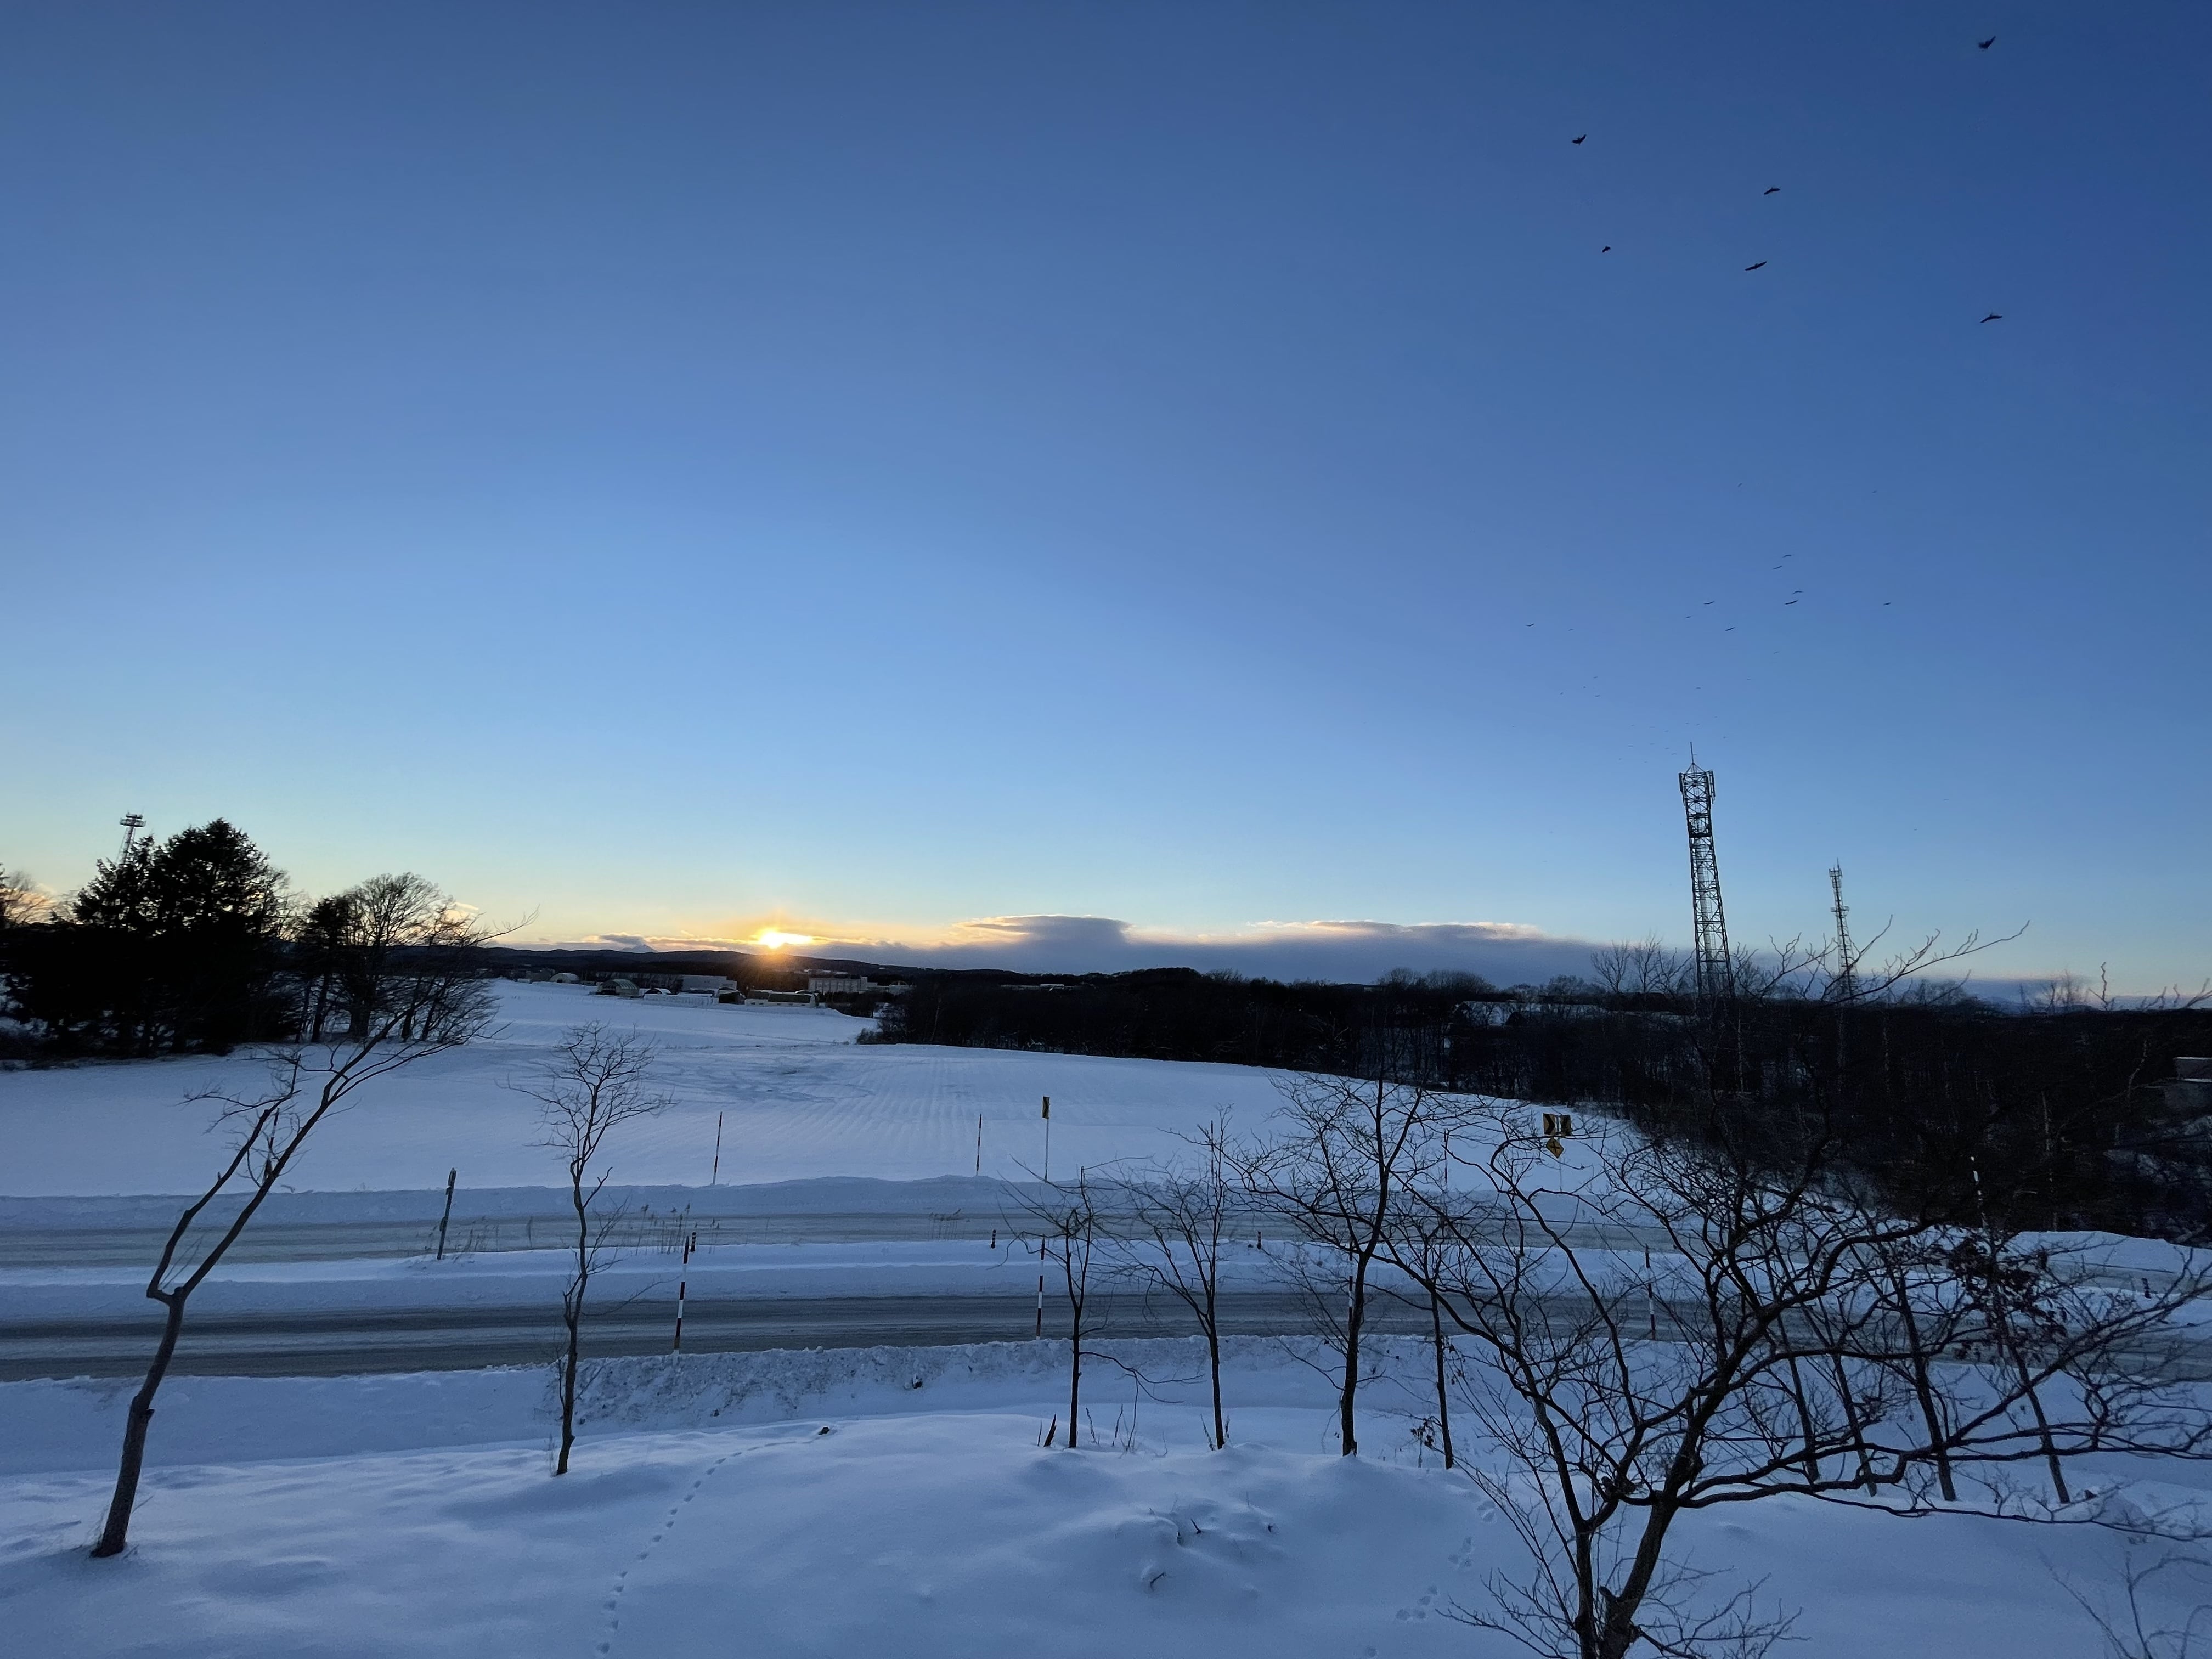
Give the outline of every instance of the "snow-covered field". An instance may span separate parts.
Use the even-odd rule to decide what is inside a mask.
[[[556,1155],[538,1145],[536,1103],[501,1085],[526,1076],[564,1031],[586,1020],[644,1031],[660,1050],[657,1084],[675,1103],[661,1116],[627,1125],[609,1156],[617,1183],[707,1184],[720,1113],[724,1118],[720,1181],[739,1184],[842,1175],[906,1180],[975,1173],[978,1116],[983,1119],[981,1173],[1012,1178],[1041,1166],[1045,1150],[1040,1099],[1052,1097],[1053,1164],[1059,1170],[1174,1151],[1173,1136],[1225,1107],[1256,1127],[1279,1103],[1269,1073],[1238,1066],[854,1042],[870,1023],[808,1006],[720,1006],[700,998],[612,999],[578,986],[501,984],[500,1027],[477,1044],[422,1062],[363,1090],[355,1108],[319,1130],[290,1182],[304,1191],[428,1189],[455,1168],[465,1188],[550,1186],[563,1178]],[[211,1089],[251,1088],[264,1067],[246,1054],[0,1072],[0,1129],[10,1154],[0,1169],[0,1193],[15,1195],[178,1193],[199,1189],[220,1164],[211,1105],[186,1097]]]
[[[1231,1449],[1205,1450],[1194,1342],[1109,1342],[1149,1386],[1104,1358],[1090,1366],[1084,1449],[1041,1449],[1042,1431],[1066,1406],[1061,1343],[714,1354],[599,1362],[590,1373],[575,1472],[550,1476],[548,1373],[508,1369],[326,1378],[174,1376],[163,1390],[129,1554],[98,1563],[85,1553],[107,1492],[127,1382],[0,1382],[0,1606],[9,1651],[76,1656],[1492,1656],[1520,1650],[1444,1616],[1451,1604],[1481,1607],[1489,1574],[1526,1571],[1515,1540],[1462,1474],[1444,1472],[1413,1434],[1427,1362],[1418,1347],[1380,1340],[1357,1461],[1336,1457],[1329,1385],[1291,1343],[1230,1341]],[[860,1233],[710,1247],[689,1268],[695,1297],[989,1293],[1035,1278],[969,1225],[1000,1190],[973,1181],[981,1115],[985,1176],[1017,1177],[1044,1158],[1037,1097],[1052,1096],[1054,1170],[1175,1152],[1173,1134],[1225,1108],[1257,1129],[1279,1104],[1273,1078],[1246,1068],[854,1043],[865,1024],[820,1011],[595,998],[579,988],[507,986],[495,1036],[382,1083],[325,1129],[264,1218],[270,1228],[415,1227],[432,1216],[447,1168],[460,1170],[464,1212],[526,1230],[560,1170],[538,1141],[534,1103],[510,1090],[567,1028],[592,1018],[649,1032],[673,1106],[611,1148],[615,1179],[660,1213],[702,1199],[718,1113],[725,1117],[720,1207],[728,1214],[960,1213],[943,1237]],[[1943,1518],[1911,1522],[1780,1499],[1701,1516],[1683,1537],[1696,1561],[1802,1613],[1798,1654],[1996,1659],[2100,1650],[2064,1581],[2108,1593],[2121,1548],[2109,1533]],[[204,1090],[250,1085],[258,1063],[246,1055],[0,1073],[0,1230],[112,1239],[117,1255],[0,1272],[0,1319],[113,1318],[144,1306],[137,1233],[174,1212],[125,1195],[195,1190],[217,1161]],[[550,1305],[564,1264],[513,1242],[456,1260],[239,1261],[202,1291],[198,1313]],[[674,1264],[643,1249],[608,1270],[609,1294],[644,1291]],[[2165,1271],[2166,1248],[2090,1239],[2123,1275]],[[2175,1576],[2154,1594],[2154,1616],[2177,1624],[2203,1585]],[[1238,1284],[1268,1277],[1258,1252],[1231,1263]]]
[[[1187,1384],[1139,1403],[1118,1371],[1098,1367],[1090,1395],[1100,1444],[1072,1452],[1036,1443],[1062,1398],[1061,1344],[609,1362],[595,1379],[574,1472],[550,1476],[544,1372],[512,1371],[360,1379],[179,1379],[166,1397],[130,1555],[99,1563],[84,1553],[105,1496],[124,1389],[86,1384],[0,1384],[0,1409],[32,1434],[9,1437],[0,1486],[0,1593],[12,1651],[94,1659],[112,1656],[1095,1656],[1275,1655],[1375,1659],[1518,1651],[1443,1616],[1448,1604],[1480,1605],[1488,1573],[1522,1569],[1513,1539],[1463,1475],[1444,1472],[1389,1414],[1410,1399],[1377,1388],[1358,1461],[1334,1455],[1325,1383],[1273,1344],[1238,1343],[1230,1376],[1233,1445],[1222,1454],[1199,1449],[1196,1400]],[[1908,1522],[1781,1499],[1702,1519],[1687,1539],[1700,1565],[1765,1580],[1768,1599],[1799,1609],[1805,1659],[2004,1659],[2098,1652],[2094,1633],[2058,1580],[2109,1585],[2119,1548],[2108,1534],[1949,1518]],[[1195,1345],[1154,1343],[1130,1352],[1154,1376],[1196,1373]]]

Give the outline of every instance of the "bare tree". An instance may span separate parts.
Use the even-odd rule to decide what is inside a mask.
[[[0,934],[13,927],[30,925],[45,919],[52,910],[52,900],[26,872],[0,867]]]
[[[665,1097],[647,1093],[648,1078],[658,1054],[653,1045],[636,1032],[611,1032],[601,1024],[589,1024],[573,1029],[532,1078],[509,1085],[540,1103],[544,1145],[564,1155],[575,1229],[574,1261],[562,1300],[566,1338],[561,1382],[561,1441],[554,1474],[568,1472],[574,1437],[574,1418],[586,1297],[592,1275],[605,1261],[611,1230],[621,1218],[619,1212],[594,1214],[592,1206],[611,1173],[597,1166],[607,1134],[624,1122],[658,1113],[670,1103]]]
[[[222,1106],[217,1122],[233,1131],[233,1152],[219,1176],[179,1216],[147,1285],[146,1295],[166,1309],[164,1330],[143,1382],[130,1404],[117,1484],[94,1557],[112,1557],[125,1550],[155,1397],[179,1344],[189,1297],[208,1278],[297,1159],[313,1131],[363,1087],[395,1071],[471,1041],[488,1025],[494,1006],[489,982],[480,977],[474,949],[493,935],[423,878],[381,876],[354,890],[355,896],[404,894],[407,902],[386,905],[386,926],[393,945],[356,984],[356,1020],[340,1042],[284,1047],[273,1054],[266,1088],[254,1095],[200,1094]],[[202,1249],[191,1249],[195,1227],[219,1196],[242,1193],[244,1202]]]
[[[1612,943],[1600,947],[1592,954],[1592,978],[1608,995],[1674,998],[1687,994],[1693,979],[1692,965],[1686,954],[1666,946],[1656,934],[1634,941]]]
[[[1413,1281],[1417,1296],[1393,1289],[1389,1294],[1424,1308],[1429,1319],[1436,1412],[1431,1441],[1429,1425],[1417,1426],[1417,1435],[1440,1452],[1446,1469],[1456,1467],[1457,1453],[1452,1427],[1451,1397],[1462,1376],[1457,1355],[1446,1328],[1442,1293],[1438,1288],[1449,1270],[1459,1240],[1448,1194],[1440,1192],[1405,1207],[1393,1223],[1389,1254]]]
[[[1361,1377],[1362,1343],[1376,1264],[1387,1257],[1391,1229],[1413,1185],[1437,1185],[1444,1156],[1443,1137],[1462,1109],[1461,1099],[1413,1083],[1307,1074],[1284,1082],[1289,1133],[1271,1146],[1240,1153],[1236,1161],[1242,1183],[1262,1207],[1281,1217],[1298,1237],[1321,1252],[1300,1251],[1282,1262],[1307,1301],[1317,1330],[1340,1358],[1338,1388],[1341,1453],[1356,1455],[1355,1405]]]
[[[2170,1571],[2197,1575],[2201,1586],[2212,1565],[2197,1554],[2165,1552],[2154,1559],[2146,1558],[2147,1543],[2130,1539],[2122,1569],[2121,1606],[2115,1607],[2109,1599],[2094,1599],[2061,1573],[2055,1575],[2064,1589],[2097,1626],[2109,1659],[2191,1659],[2202,1627],[2212,1612],[2212,1606],[2200,1601],[2179,1626],[2156,1624],[2143,1601],[2153,1580]]]
[[[1221,1378],[1219,1295],[1222,1255],[1240,1191],[1226,1115],[1210,1121],[1186,1139],[1199,1153],[1195,1167],[1155,1166],[1120,1182],[1118,1194],[1134,1226],[1133,1236],[1106,1241],[1113,1261],[1140,1282],[1179,1301],[1190,1311],[1206,1344],[1212,1401],[1211,1443],[1217,1450],[1227,1443]]]
[[[1043,1183],[1020,1199],[1022,1219],[1015,1223],[1018,1237],[1037,1241],[1041,1261],[1056,1265],[1069,1316],[1070,1400],[1065,1446],[1076,1448],[1082,1379],[1095,1268],[1104,1270],[1109,1264],[1100,1257],[1102,1224],[1100,1191],[1085,1170],[1073,1182]]]
[[[2008,1284],[2012,1306],[2038,1310],[2034,1332],[1966,1364],[1929,1362],[1989,1332],[1985,1269],[1957,1249],[1974,1237],[1929,1219],[1890,1213],[1859,1192],[1833,1140],[1816,1131],[1750,1149],[1727,1138],[1696,1149],[1599,1128],[1574,1166],[1551,1160],[1520,1112],[1501,1106],[1491,1116],[1492,1152],[1472,1166],[1479,1189],[1437,1199],[1412,1188],[1454,1246],[1440,1267],[1401,1257],[1403,1270],[1428,1278],[1441,1309],[1480,1356],[1462,1399],[1509,1465],[1471,1473],[1529,1550],[1532,1577],[1491,1582],[1492,1605],[1456,1613],[1553,1659],[1620,1659],[1643,1642],[1671,1654],[1759,1652],[1786,1632],[1788,1620],[1756,1610],[1752,1587],[1719,1596],[1668,1553],[1670,1529],[1695,1511],[1790,1493],[1910,1513],[1935,1512],[1936,1470],[1975,1477],[1955,1507],[2020,1518],[2097,1519],[2098,1511],[2051,1505],[2014,1471],[2098,1451],[2202,1456],[2212,1452],[2212,1428],[2177,1320],[2212,1289],[2212,1270],[2185,1266],[2164,1289],[2135,1297],[2103,1284],[2095,1255],[2038,1257],[2031,1285]],[[1901,1278],[1916,1318],[1910,1334],[1895,1316]]]
[[[1916,942],[1903,945],[1878,958],[1875,954],[1894,923],[1886,921],[1882,927],[1863,941],[1851,941],[1847,935],[1828,942],[1805,958],[1806,994],[1835,1004],[1875,1001],[1892,996],[1908,983],[1936,969],[2018,940],[2028,930],[2026,923],[2008,934],[1984,939],[1978,931],[1970,931],[1956,945],[1944,945],[1940,930],[1932,931]]]

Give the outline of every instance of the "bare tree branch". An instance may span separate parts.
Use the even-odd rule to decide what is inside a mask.
[[[218,1104],[217,1127],[228,1126],[234,1135],[232,1156],[214,1181],[181,1214],[148,1282],[146,1295],[165,1307],[165,1328],[144,1381],[130,1405],[117,1485],[94,1557],[111,1557],[125,1550],[155,1397],[181,1336],[187,1300],[215,1269],[296,1160],[318,1126],[374,1080],[473,1040],[489,1025],[494,1006],[489,984],[479,976],[474,949],[495,936],[422,878],[379,877],[343,896],[349,907],[371,920],[356,936],[350,986],[352,1016],[345,1038],[325,1043],[295,1044],[273,1052],[266,1087],[253,1096],[210,1091],[191,1097]],[[212,1239],[180,1268],[194,1225],[235,1181],[245,1199],[240,1209]]]

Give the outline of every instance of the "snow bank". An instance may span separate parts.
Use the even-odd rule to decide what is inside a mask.
[[[912,1180],[830,1176],[709,1186],[611,1183],[594,1202],[600,1212],[621,1210],[635,1218],[686,1211],[694,1218],[1000,1214],[1036,1183],[1004,1182],[993,1177],[948,1176]],[[442,1188],[384,1191],[276,1191],[257,1212],[254,1228],[410,1224],[434,1230],[445,1204]],[[67,1194],[0,1197],[0,1231],[158,1228],[165,1233],[176,1219],[179,1205],[173,1194]],[[456,1189],[453,1224],[567,1216],[571,1197],[565,1186],[462,1187]],[[224,1195],[209,1205],[207,1221],[234,1217],[242,1199]]]
[[[1483,1523],[1469,1487],[1413,1470],[1260,1449],[1164,1456],[1040,1450],[1024,1417],[927,1415],[785,1430],[589,1442],[571,1475],[551,1480],[542,1453],[512,1449],[153,1473],[147,1482],[134,1550],[118,1563],[91,1562],[80,1548],[99,1483],[80,1476],[0,1482],[0,1589],[21,1650],[82,1659],[158,1651],[167,1659],[319,1656],[1054,1656],[1056,1659],[1121,1659],[1259,1652],[1434,1656],[1466,1652],[1465,1634],[1430,1613]]]
[[[1036,1261],[1010,1245],[973,1241],[939,1243],[738,1245],[700,1251],[687,1268],[672,1255],[631,1255],[599,1268],[593,1276],[593,1297],[611,1302],[660,1290],[672,1299],[680,1275],[694,1298],[1018,1294],[1035,1278]],[[410,1310],[556,1306],[574,1264],[573,1255],[557,1249],[446,1259],[412,1258],[226,1265],[194,1295],[191,1309],[200,1316],[289,1310],[316,1313]],[[0,1269],[0,1323],[149,1317],[141,1267]]]
[[[1065,1408],[1066,1345],[1052,1341],[671,1355],[586,1361],[580,1401],[580,1433],[604,1433],[769,1423],[810,1413],[846,1417],[929,1410],[1033,1409],[1039,1423]],[[175,1376],[164,1384],[149,1449],[149,1466],[297,1459],[458,1444],[544,1443],[558,1415],[552,1367],[545,1366],[315,1378]],[[0,1382],[0,1474],[100,1468],[112,1460],[135,1379],[75,1379]],[[1203,1347],[1195,1338],[1102,1342],[1091,1358],[1086,1398],[1110,1429],[1117,1411],[1145,1419],[1146,1432],[1176,1444],[1202,1443],[1195,1407],[1205,1400]],[[1312,1341],[1230,1337],[1223,1348],[1238,1412],[1323,1409],[1331,1397]],[[1376,1412],[1408,1411],[1415,1399],[1390,1377],[1422,1378],[1425,1351],[1413,1343],[1385,1338],[1374,1345]],[[1143,1373],[1142,1397],[1127,1365]],[[1315,1425],[1299,1422],[1301,1445]]]
[[[17,1650],[87,1659],[276,1659],[434,1656],[486,1659],[865,1656],[1187,1659],[1251,1653],[1412,1659],[1516,1651],[1445,1617],[1451,1605],[1481,1607],[1491,1574],[1526,1575],[1516,1540],[1465,1478],[1443,1471],[1407,1437],[1370,1430],[1361,1459],[1330,1455],[1325,1384],[1282,1356],[1240,1355],[1231,1449],[1202,1452],[1180,1409],[1148,1405],[1133,1438],[1107,1419],[1115,1389],[1098,1383],[1098,1447],[1040,1449],[1038,1431],[1060,1386],[1056,1343],[943,1352],[718,1357],[702,1365],[618,1361],[594,1370],[574,1472],[554,1480],[544,1446],[544,1372],[491,1373],[435,1405],[422,1377],[260,1384],[185,1379],[155,1423],[156,1455],[191,1437],[191,1390],[264,1456],[316,1400],[332,1449],[283,1461],[172,1462],[149,1470],[129,1555],[105,1564],[85,1556],[106,1491],[112,1434],[96,1466],[0,1478],[0,1596]],[[1730,1583],[1764,1576],[1767,1600],[1800,1608],[1805,1659],[1997,1659],[2092,1650],[2095,1638],[2059,1582],[2110,1583],[2118,1547],[2089,1529],[2039,1529],[1951,1518],[1912,1522],[1781,1499],[1692,1520],[1680,1542]],[[396,1425],[460,1426],[472,1413],[509,1443],[364,1450]],[[3,1386],[0,1410],[20,1425],[26,1385]],[[2159,1589],[2149,1612],[2177,1624],[2188,1613]],[[703,1408],[709,1429],[636,1428],[694,1420]]]
[[[537,1366],[331,1378],[173,1376],[161,1389],[147,1454],[149,1468],[318,1458],[429,1447],[543,1441],[546,1429],[536,1418],[544,1396],[547,1368]],[[120,1443],[127,1404],[139,1381],[134,1378],[0,1382],[0,1475],[112,1466]]]

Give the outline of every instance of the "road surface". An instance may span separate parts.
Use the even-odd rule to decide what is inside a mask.
[[[552,1358],[564,1340],[556,1305],[544,1307],[324,1313],[290,1311],[189,1319],[172,1369],[176,1373],[260,1376],[375,1373],[533,1364]],[[1037,1328],[1035,1296],[970,1296],[778,1297],[689,1301],[683,1334],[686,1352],[883,1346],[931,1346],[1033,1339]],[[141,1375],[159,1338],[160,1310],[149,1303],[147,1316],[137,1320],[10,1325],[0,1334],[0,1379]],[[671,1349],[674,1297],[659,1296],[588,1312],[585,1350],[592,1356],[660,1353]],[[1085,1323],[1099,1338],[1193,1334],[1196,1326],[1179,1303],[1133,1294],[1094,1297]],[[1274,1291],[1225,1295],[1222,1316],[1224,1334],[1284,1335],[1311,1329],[1310,1320],[1297,1296]],[[1370,1304],[1369,1328],[1388,1332],[1426,1331],[1426,1316],[1386,1300]],[[1065,1338],[1066,1312],[1047,1297],[1044,1334]]]

